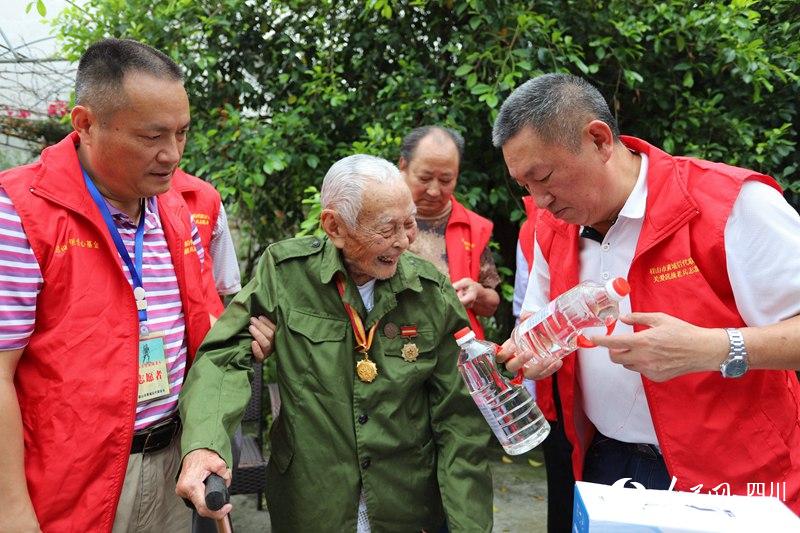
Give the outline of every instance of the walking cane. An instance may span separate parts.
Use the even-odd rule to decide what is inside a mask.
[[[205,481],[205,503],[209,510],[216,511],[222,508],[230,500],[228,489],[223,478],[215,474],[210,474]],[[215,520],[217,533],[232,533],[233,531],[229,518],[226,514],[222,519]]]

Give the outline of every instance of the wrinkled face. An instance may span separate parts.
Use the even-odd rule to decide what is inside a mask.
[[[525,127],[501,147],[511,177],[532,195],[538,207],[549,210],[556,217],[569,223],[587,226],[608,220],[614,216],[615,206],[608,198],[609,182],[604,156],[589,134],[583,135],[577,153],[558,145],[544,143],[531,128]]]
[[[184,150],[190,118],[188,98],[181,82],[160,79],[144,74],[130,74],[125,77],[123,88],[126,100],[125,106],[105,116],[97,116],[86,137],[82,136],[81,145],[87,156],[91,172],[115,199],[128,201],[164,193],[169,189],[173,172],[180,162]]]
[[[409,161],[401,159],[399,167],[405,178],[410,189],[419,214],[424,217],[436,216],[444,211],[456,185],[459,171],[459,157],[457,148],[452,140],[434,132],[421,140]]]
[[[410,193],[407,187],[401,183],[388,185],[371,185],[365,190],[362,200],[362,206],[355,228],[348,228],[341,248],[345,264],[349,274],[359,286],[371,279],[388,279],[395,274],[400,255],[406,251],[416,236],[415,207]]]

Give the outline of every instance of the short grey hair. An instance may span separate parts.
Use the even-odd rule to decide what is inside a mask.
[[[574,151],[578,149],[580,129],[590,120],[600,120],[607,124],[611,130],[616,142],[619,138],[618,125],[605,100],[597,88],[582,78],[568,74],[550,73],[533,78],[514,90],[502,105],[493,126],[492,139],[494,146],[500,148],[525,127],[529,127],[546,143],[559,145]]]
[[[433,125],[428,125],[415,128],[404,137],[401,144],[400,155],[407,163],[410,163],[419,144],[422,140],[432,134],[439,134],[451,140],[454,144],[457,150],[459,162],[459,168],[463,156],[465,143],[462,135],[453,129],[441,126]]]
[[[183,83],[183,75],[177,64],[165,54],[145,44],[129,39],[116,39],[110,38],[101,40],[89,46],[80,59],[77,71],[75,90],[76,96],[76,104],[95,108],[97,112],[108,115],[126,105],[122,89],[125,75],[132,73],[144,73],[156,78]]]
[[[361,210],[363,194],[369,184],[396,184],[406,186],[397,166],[384,159],[366,154],[356,154],[340,159],[332,165],[324,177],[320,194],[322,208],[336,210],[349,228],[354,228]]]

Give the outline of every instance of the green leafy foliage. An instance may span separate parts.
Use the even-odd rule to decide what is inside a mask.
[[[499,105],[514,88],[532,76],[549,71],[571,72],[590,78],[606,96],[624,132],[640,136],[674,153],[693,155],[753,168],[775,176],[785,186],[800,192],[797,121],[800,13],[794,0],[707,2],[620,0],[542,0],[537,2],[486,0],[374,0],[346,2],[298,0],[257,2],[242,0],[91,0],[67,10],[57,23],[65,49],[76,59],[90,42],[105,36],[131,37],[166,51],[185,68],[188,92],[193,106],[193,128],[185,159],[185,168],[210,180],[220,190],[251,243],[244,260],[251,262],[270,241],[314,229],[306,223],[308,186],[318,187],[326,169],[337,159],[358,150],[396,160],[401,137],[412,127],[434,122],[461,130],[468,141],[457,196],[467,204],[495,221],[495,236],[506,264],[512,266],[517,225],[522,213],[518,190],[509,183],[500,152],[491,146],[490,130]]]
[[[27,3],[25,9],[25,14],[29,13],[34,6],[35,5],[37,11],[40,17],[46,17],[47,13],[47,9],[45,4],[43,0],[36,0]]]
[[[320,199],[320,192],[315,186],[309,186],[305,190],[306,197],[302,200],[302,204],[306,207],[306,218],[300,224],[300,230],[296,233],[296,237],[311,235],[321,237],[325,234],[320,225],[320,217],[322,209]]]

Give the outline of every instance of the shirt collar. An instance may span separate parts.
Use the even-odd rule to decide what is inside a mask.
[[[644,217],[646,205],[647,189],[648,156],[644,153],[639,153],[641,159],[639,173],[635,185],[618,216],[630,219],[640,219]]]
[[[146,199],[145,206],[145,229],[148,230],[158,226],[158,209],[155,197],[150,197]],[[103,197],[110,214],[114,220],[120,223],[136,226],[132,219],[125,213],[110,203],[108,199]]]
[[[642,219],[645,213],[647,192],[647,184],[648,156],[644,153],[638,153],[641,157],[639,173],[635,184],[617,218],[636,219]],[[580,237],[600,243],[604,241],[604,236],[590,226],[580,226]]]

